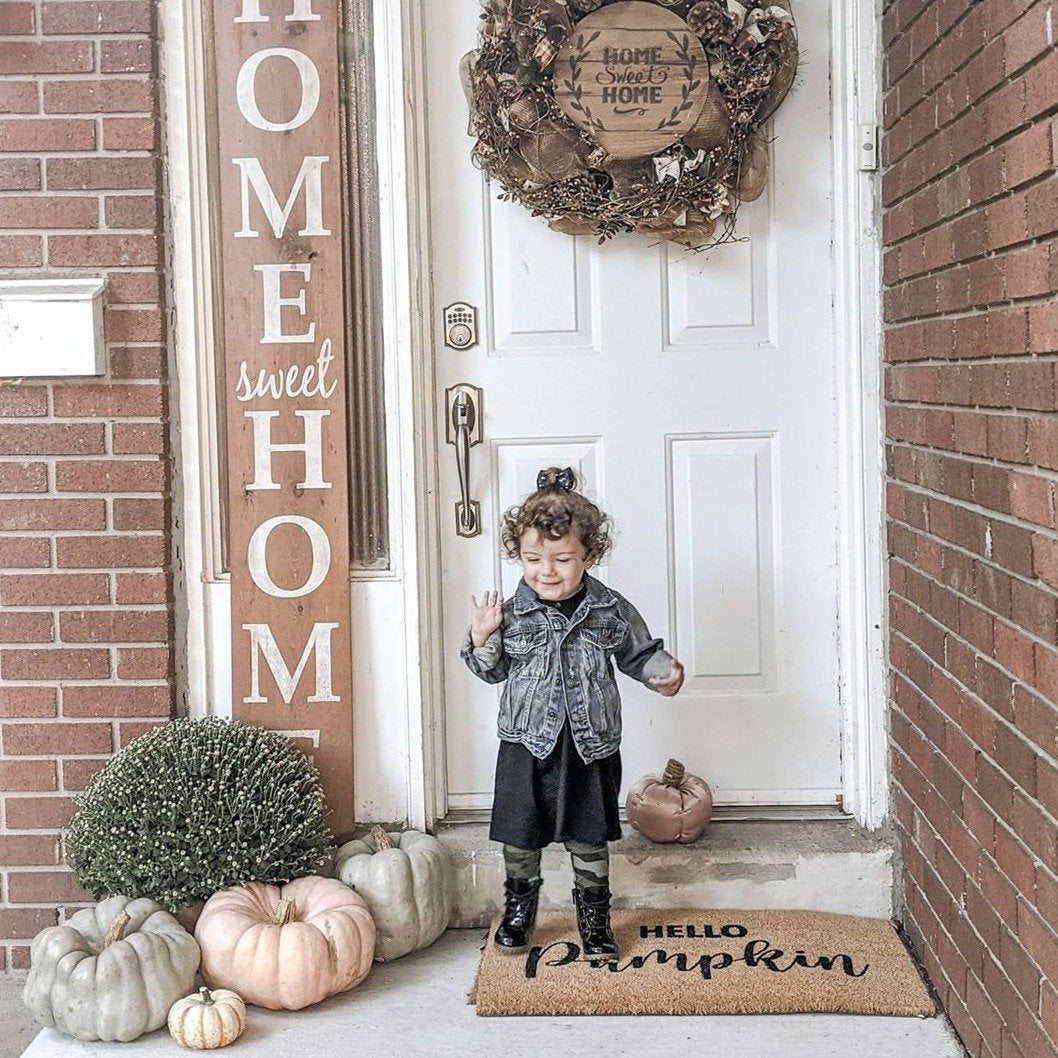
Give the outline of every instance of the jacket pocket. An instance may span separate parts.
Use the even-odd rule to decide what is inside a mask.
[[[620,737],[622,728],[620,694],[612,674],[601,675],[594,674],[590,677],[589,684],[591,694],[589,708],[589,718],[596,735],[607,739]]]
[[[545,628],[535,630],[519,631],[504,635],[504,649],[510,661],[510,679],[523,680],[537,679],[545,674],[547,666],[547,640],[548,632]]]
[[[628,623],[617,621],[586,623],[580,626],[581,634],[586,641],[606,651],[611,651],[617,648],[623,640],[628,630]]]

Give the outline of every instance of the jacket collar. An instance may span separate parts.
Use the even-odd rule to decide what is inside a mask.
[[[600,581],[585,571],[583,577],[586,588],[585,596],[580,606],[599,607],[614,605],[617,600],[613,593]],[[528,585],[523,576],[520,580],[513,598],[513,608],[515,613],[521,615],[535,609],[543,609],[545,605]]]

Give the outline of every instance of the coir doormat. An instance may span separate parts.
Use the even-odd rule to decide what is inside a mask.
[[[529,951],[514,956],[497,950],[491,938],[500,918],[491,925],[471,998],[479,1015],[720,1014],[830,1012],[932,1017],[936,1008],[916,968],[890,921],[802,911],[616,910],[611,916],[621,955],[614,961],[583,959],[572,913],[550,912],[539,915]]]

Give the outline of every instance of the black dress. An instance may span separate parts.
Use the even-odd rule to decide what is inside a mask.
[[[621,838],[618,800],[621,781],[620,750],[587,765],[578,753],[567,714],[555,746],[545,759],[536,758],[522,743],[501,741],[497,761],[490,838],[516,847],[530,849],[542,848],[553,842],[573,840],[596,846]],[[580,590],[570,599],[543,603],[556,607],[568,619],[580,603],[587,587],[582,583]]]

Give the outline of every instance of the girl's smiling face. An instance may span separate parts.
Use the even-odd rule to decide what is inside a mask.
[[[519,543],[519,554],[525,581],[540,597],[549,601],[558,601],[571,597],[579,589],[584,572],[588,567],[585,548],[576,533],[572,532],[557,540],[545,538],[537,529],[531,529],[523,534]]]

